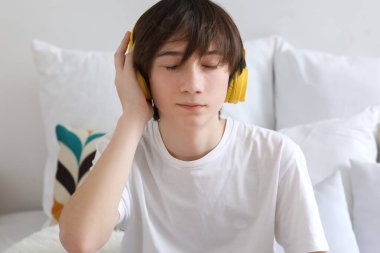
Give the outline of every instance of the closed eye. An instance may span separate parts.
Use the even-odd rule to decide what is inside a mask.
[[[213,69],[218,67],[220,65],[204,65],[204,67]]]
[[[167,69],[165,70],[172,71],[173,71],[177,69],[178,65],[173,65],[175,66],[168,66],[164,67]]]
[[[208,69],[214,69],[218,68],[219,65],[204,65],[202,66]]]

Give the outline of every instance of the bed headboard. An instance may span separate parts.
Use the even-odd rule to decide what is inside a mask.
[[[37,38],[49,41],[64,48],[114,51],[125,31],[131,27],[146,8],[156,2],[151,0],[131,1],[102,1],[98,0],[68,1],[43,0],[39,1],[24,1],[22,7],[19,1],[4,1],[0,10],[0,28],[2,35],[0,42],[1,55],[0,60],[0,138],[1,142],[0,153],[0,214],[13,211],[41,208],[43,178],[42,178],[46,155],[40,110],[38,102],[37,78],[30,51],[31,39]],[[276,34],[281,35],[297,47],[319,50],[337,54],[352,55],[380,56],[380,35],[377,25],[380,21],[377,11],[380,7],[380,2],[366,0],[362,1],[349,0],[321,1],[288,0],[280,1],[254,0],[217,0],[233,16],[240,29],[243,39],[250,39]]]

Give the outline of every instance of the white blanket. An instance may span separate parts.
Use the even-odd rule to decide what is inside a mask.
[[[45,228],[23,239],[17,243],[13,245],[2,253],[53,253],[66,253],[59,240],[59,230],[58,225],[49,227]],[[114,231],[111,236],[110,240],[97,252],[102,253],[118,253],[123,235],[123,232],[119,231]]]

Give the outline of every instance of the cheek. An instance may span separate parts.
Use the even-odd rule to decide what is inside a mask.
[[[158,106],[162,103],[163,99],[162,98],[168,95],[169,91],[168,89],[169,85],[167,85],[168,80],[167,79],[162,73],[153,71],[152,69],[152,71],[150,79],[150,87],[154,103]]]
[[[212,78],[213,88],[212,94],[217,94],[224,97],[225,98],[227,91],[228,87],[229,75],[228,71],[224,71],[220,73],[219,73]]]

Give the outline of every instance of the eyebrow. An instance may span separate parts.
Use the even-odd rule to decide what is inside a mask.
[[[210,50],[212,51],[208,51],[204,54],[207,55],[223,55],[223,53],[221,51],[217,50]]]
[[[180,51],[162,51],[157,54],[157,59],[158,57],[169,56],[183,56],[184,53]],[[223,53],[221,51],[217,50],[210,50],[212,51],[208,51],[204,54],[207,55],[223,55]]]
[[[159,52],[157,55],[157,57],[168,56],[182,56],[183,54],[183,52],[177,51],[161,51],[163,52]]]

